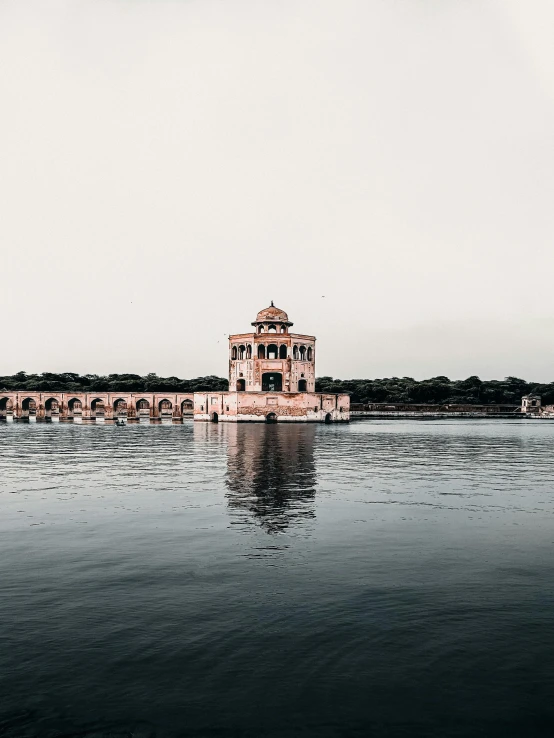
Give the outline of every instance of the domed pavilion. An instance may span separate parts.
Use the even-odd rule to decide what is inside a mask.
[[[349,395],[322,394],[315,392],[315,370],[316,338],[312,335],[289,332],[293,324],[285,311],[275,306],[272,301],[270,306],[258,312],[252,324],[254,331],[230,335],[229,340],[229,393],[195,393],[194,416],[196,420],[229,421],[292,421],[296,420],[322,422],[349,421]]]

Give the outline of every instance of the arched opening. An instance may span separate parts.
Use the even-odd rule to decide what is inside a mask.
[[[298,383],[298,391],[301,392],[306,392],[307,390],[307,381],[304,379],[300,379]]]
[[[277,417],[276,413],[272,412],[271,412],[266,415],[266,422],[269,423],[276,423],[277,421]]]
[[[172,414],[173,405],[168,399],[164,399],[159,402],[158,406],[160,414],[166,416]]]
[[[258,328],[258,333],[260,333],[260,334],[264,332],[264,326],[262,325],[261,324]]]
[[[149,421],[150,417],[150,404],[148,400],[141,398],[136,403],[136,412],[140,422],[144,422]]]
[[[308,347],[307,352],[307,359],[308,361],[312,361],[313,355],[313,351],[312,347]]]
[[[265,345],[261,344],[259,345],[258,346],[258,359],[265,359],[266,356]]]
[[[329,424],[332,422],[332,418],[331,413],[327,413],[325,416],[325,420],[323,421],[327,424]]]
[[[77,398],[73,398],[68,401],[68,408],[70,413],[74,415],[77,414],[82,414],[82,403],[80,399]]]
[[[49,412],[55,412],[53,413],[59,412],[59,402],[57,398],[48,398],[45,402],[45,410]]]
[[[276,344],[269,344],[267,348],[267,359],[277,359],[278,357],[278,348]]]
[[[95,417],[104,417],[105,413],[105,408],[104,401],[99,398],[95,398],[91,403],[91,411]]]
[[[277,331],[276,325],[272,324],[268,326],[268,333],[276,333]]]
[[[278,392],[282,391],[282,373],[271,372],[273,373],[266,373],[262,374],[262,391],[271,392]]]
[[[0,412],[4,413],[13,410],[13,404],[12,400],[8,397],[3,397],[5,398],[0,398]]]
[[[246,348],[246,359],[251,359],[252,357],[252,347],[249,343]]]
[[[238,379],[236,384],[236,388],[238,392],[244,392],[245,390],[245,380],[243,379]]]
[[[280,331],[282,334],[286,333],[286,327],[285,325],[281,325],[280,327]]]
[[[193,401],[189,399],[185,399],[181,404],[181,411],[182,415],[188,415],[193,413]]]
[[[237,358],[237,347],[233,345],[231,353],[231,358],[232,360],[236,360]]]
[[[299,356],[301,361],[304,361],[306,356],[306,348],[303,344],[299,349]]]
[[[294,360],[298,360],[299,356],[298,347],[299,346],[295,345],[293,347],[293,358]]]
[[[113,406],[114,413],[119,416],[120,415],[127,415],[127,404],[125,400],[121,398],[119,398],[114,401]]]
[[[239,360],[243,360],[245,357],[246,349],[244,345],[240,345],[238,349],[238,356]]]
[[[213,412],[211,415],[211,422],[216,423],[218,423],[219,417],[217,412]]]
[[[287,357],[287,346],[283,343],[279,348],[279,358],[282,359],[286,359]]]
[[[25,398],[22,402],[22,410],[29,415],[36,415],[37,406],[36,401],[32,398]]]

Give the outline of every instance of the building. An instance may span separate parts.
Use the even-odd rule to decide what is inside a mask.
[[[289,332],[293,324],[285,312],[272,304],[259,312],[252,323],[253,331],[231,335],[229,339],[229,392],[194,393],[194,420],[218,422],[279,422],[288,421],[317,422],[347,422],[350,418],[350,399],[348,394],[315,393],[315,370],[316,340],[314,336]]]
[[[188,416],[200,421],[250,421],[265,422],[280,421],[337,422],[350,420],[350,399],[348,394],[315,393],[315,364],[316,340],[314,336],[289,332],[293,324],[285,312],[272,305],[258,313],[251,332],[229,336],[229,391],[191,394],[136,392],[131,393],[73,392],[0,391],[0,419],[8,421],[85,422],[155,422],[178,423]]]
[[[521,413],[526,415],[526,417],[550,420],[554,420],[554,404],[549,404],[543,405],[541,396],[535,393],[530,394],[522,397],[521,409]]]
[[[521,413],[529,415],[537,414],[541,414],[541,396],[535,393],[531,393],[522,397],[521,409]]]

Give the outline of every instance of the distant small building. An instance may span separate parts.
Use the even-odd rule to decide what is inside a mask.
[[[246,333],[234,334],[229,337],[229,392],[194,393],[194,420],[218,422],[276,422],[293,421],[316,422],[350,421],[350,399],[349,394],[315,393],[315,336],[305,334],[291,333],[289,329],[293,324],[286,313],[272,304],[259,312],[252,324],[254,330]]]
[[[522,397],[521,412],[527,414],[540,414],[541,410],[541,396],[535,393],[531,393]]]

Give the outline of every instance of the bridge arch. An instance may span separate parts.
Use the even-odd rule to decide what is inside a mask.
[[[57,414],[59,413],[61,408],[61,404],[60,400],[56,397],[49,397],[44,404],[45,412],[47,416],[51,415],[52,413]]]
[[[0,412],[6,412],[10,410],[13,410],[13,402],[11,398],[9,397],[0,397]]]
[[[82,413],[82,399],[74,397],[67,402],[70,413]]]
[[[101,398],[96,398],[91,401],[90,408],[91,406],[91,412],[95,415],[104,415],[105,411],[105,401]]]
[[[37,402],[35,398],[31,397],[25,397],[22,401],[21,406],[23,411],[31,414],[35,414],[37,410]]]

